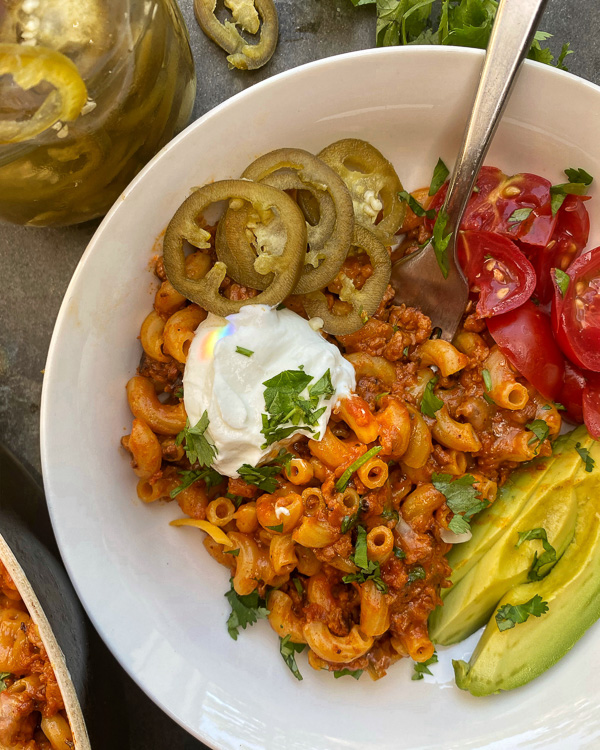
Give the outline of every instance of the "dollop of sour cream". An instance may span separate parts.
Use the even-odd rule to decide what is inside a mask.
[[[237,313],[224,318],[210,314],[198,327],[189,349],[183,379],[185,408],[191,425],[195,425],[206,411],[210,422],[205,436],[218,450],[212,467],[224,476],[237,477],[239,468],[244,464],[254,466],[277,454],[281,444],[275,443],[262,449],[266,437],[262,434],[262,416],[265,412],[264,382],[284,371],[301,369],[316,382],[329,370],[334,393],[329,400],[321,398],[317,408],[327,407],[313,428],[320,436],[324,434],[332,409],[340,398],[350,393],[355,387],[355,374],[353,366],[303,318],[287,309],[277,310],[264,305],[247,305]],[[312,437],[311,432],[299,426],[297,432]],[[307,397],[306,391],[300,396]]]

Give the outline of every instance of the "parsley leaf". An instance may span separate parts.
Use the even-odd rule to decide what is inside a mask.
[[[570,283],[570,279],[569,275],[562,270],[558,268],[553,269],[555,279],[558,287],[559,287],[562,297],[564,297],[568,289]]]
[[[520,547],[523,542],[538,539],[542,541],[544,552],[538,557],[537,550],[534,554],[532,566],[528,574],[528,579],[532,581],[539,581],[550,571],[550,566],[542,573],[541,569],[552,565],[557,561],[556,549],[549,543],[546,530],[539,527],[523,532],[518,532],[518,540],[516,547]]]
[[[449,218],[448,214],[440,208],[433,228],[432,243],[438,264],[444,278],[448,277],[449,270],[448,251],[448,245],[452,236],[452,232],[446,232],[446,228]]]
[[[251,357],[252,356],[254,352],[253,351],[240,346],[236,346],[236,353],[242,354],[243,355],[247,357]]]
[[[280,636],[280,652],[283,659],[292,673],[300,682],[303,678],[296,663],[295,656],[296,653],[301,653],[306,648],[306,644],[302,644],[291,642],[291,635],[289,634],[282,638]]]
[[[539,448],[545,439],[548,438],[549,432],[548,424],[544,420],[536,419],[533,422],[526,424],[526,428],[532,431],[533,435],[527,443],[530,445],[537,442],[535,450],[537,455]]]
[[[593,181],[594,178],[587,172],[581,168],[576,169],[572,168],[564,169],[564,172],[568,179],[570,183],[581,183],[589,186]]]
[[[172,499],[176,497],[184,490],[188,488],[198,480],[204,480],[207,491],[208,490],[224,481],[224,477],[212,469],[206,469],[202,470],[182,470],[178,472],[182,479],[181,484],[169,492]]]
[[[265,492],[270,493],[274,492],[278,485],[274,477],[281,472],[281,466],[269,466],[253,467],[248,464],[244,464],[238,470],[239,475],[246,483],[254,485]]]
[[[409,571],[407,584],[411,584],[418,580],[423,579],[427,576],[423,567],[419,565],[415,566]]]
[[[322,397],[329,400],[335,391],[331,379],[331,373],[329,368],[315,384],[308,386],[308,391],[311,401],[315,400],[314,405],[318,404],[318,399]]]
[[[591,473],[595,466],[595,460],[591,456],[587,448],[581,446],[581,442],[577,442],[575,448],[584,463],[585,467],[585,471]]]
[[[429,666],[438,662],[438,657],[436,652],[426,661],[420,663],[416,662],[414,664],[414,672],[412,676],[411,675],[411,680],[415,681],[423,679],[424,674],[433,675],[429,668]]]
[[[435,418],[435,413],[444,406],[444,402],[436,396],[433,389],[439,378],[435,377],[427,382],[422,399],[420,409],[423,414],[432,418]]]
[[[449,174],[449,170],[441,158],[440,157],[434,169],[428,193],[431,196],[435,195],[445,182]]]
[[[343,492],[347,485],[353,473],[374,456],[382,450],[382,446],[375,446],[357,459],[347,468],[336,482],[335,487],[338,492]]]
[[[367,551],[367,533],[365,527],[359,525],[357,528],[357,537],[355,545],[355,553],[349,557],[359,569],[359,572],[347,575],[342,578],[343,583],[350,583],[354,582],[361,583],[372,580],[377,588],[383,593],[387,593],[388,588],[381,576],[380,563],[368,560]]]
[[[499,630],[502,631],[513,628],[516,624],[520,624],[526,621],[531,616],[539,617],[548,611],[548,603],[542,600],[541,595],[536,595],[522,605],[514,605],[508,604],[504,605],[497,610],[495,617]]]
[[[436,489],[446,497],[446,503],[454,515],[447,527],[455,533],[460,534],[470,531],[469,521],[474,515],[488,506],[488,502],[479,498],[481,494],[474,488],[475,478],[469,474],[455,479],[449,474],[434,473],[431,480]]]
[[[575,195],[584,195],[586,194],[589,183],[574,183],[570,182],[551,186],[550,190],[551,198],[551,206],[552,214],[554,217],[562,205],[566,196],[570,194]]]
[[[406,557],[406,553],[401,549],[395,546],[394,545],[393,552],[394,556],[399,559],[405,559]]]
[[[257,590],[250,594],[241,596],[236,593],[233,587],[233,580],[230,580],[231,588],[225,595],[231,607],[231,613],[227,621],[227,627],[230,637],[237,641],[240,626],[243,630],[249,625],[256,623],[260,619],[265,618],[270,614],[266,607],[266,603],[264,599],[260,598]]]
[[[367,545],[367,539],[366,541],[367,533],[365,527],[361,526],[357,526],[357,536],[353,560],[356,565],[363,570],[368,568]]]
[[[509,223],[520,223],[528,218],[532,212],[534,208],[521,208],[514,211],[508,219]]]
[[[406,191],[398,192],[398,198],[402,201],[407,203],[409,207],[417,217],[431,219],[435,218],[436,214],[434,210],[426,210],[411,194]]]
[[[341,526],[341,533],[346,533],[350,530],[357,524],[359,516],[361,511],[360,507],[353,515],[345,516],[342,521]]]
[[[197,462],[204,467],[210,467],[218,451],[215,446],[210,443],[205,436],[209,423],[207,411],[204,411],[200,419],[195,426],[192,427],[188,419],[186,423],[186,427],[178,434],[175,440],[176,445],[180,445],[185,441],[185,449],[187,457],[192,465]]]
[[[12,673],[8,672],[4,672],[0,673],[0,692],[3,692],[6,688],[7,690],[7,686],[5,682],[6,679],[12,676]]]
[[[341,670],[336,670],[333,672],[335,680],[341,677],[346,676],[350,676],[357,680],[358,680],[364,671],[361,669],[352,670],[345,668]]]

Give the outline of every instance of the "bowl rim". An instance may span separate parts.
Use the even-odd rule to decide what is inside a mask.
[[[66,290],[55,322],[46,360],[40,410],[40,446],[43,482],[47,499],[56,495],[53,485],[54,479],[49,458],[49,437],[51,417],[49,399],[49,392],[54,389],[53,365],[63,324],[75,289],[90,257],[104,239],[104,235],[113,218],[132,191],[142,182],[158,162],[168,158],[170,151],[193,132],[231,106],[253,96],[256,91],[264,91],[277,86],[283,80],[290,79],[313,70],[335,67],[349,60],[357,59],[406,57],[447,59],[450,66],[453,58],[462,57],[479,58],[483,61],[486,50],[454,46],[424,45],[371,48],[353,51],[315,60],[281,72],[249,86],[216,106],[191,123],[159,151],[132,180],[112,206],[97,228],[80,258]],[[192,729],[167,706],[160,695],[148,689],[132,664],[113,642],[113,638],[101,626],[93,610],[89,609],[85,597],[79,587],[77,575],[67,555],[63,553],[65,543],[55,510],[55,504],[47,501],[53,529],[65,568],[84,609],[97,632],[125,672],[152,701],[158,707],[182,728],[214,750],[220,750],[215,740],[199,727]],[[524,67],[537,69],[552,78],[565,79],[572,85],[586,89],[594,95],[600,95],[600,86],[571,72],[528,59],[523,62]]]

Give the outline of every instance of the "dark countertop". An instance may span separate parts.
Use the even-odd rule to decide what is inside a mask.
[[[70,278],[99,222],[89,222],[72,228],[46,229],[0,225],[0,270],[4,289],[0,301],[0,438],[23,462],[40,483],[39,422],[40,398],[45,360],[54,322]],[[374,11],[371,6],[354,8],[349,0],[276,0],[280,19],[280,39],[278,48],[270,63],[261,70],[246,72],[228,70],[224,53],[203,36],[194,18],[192,0],[179,0],[188,27],[198,75],[198,87],[193,117],[197,118],[226,99],[257,82],[282,71],[323,57],[374,46]],[[91,632],[92,654],[92,695],[87,717],[95,750],[195,750],[205,747],[175,724],[146,697],[117,664],[95,634]],[[595,0],[551,0],[540,28],[555,35],[551,45],[556,54],[563,41],[570,41],[575,53],[566,59],[570,71],[600,85],[600,9]],[[568,102],[557,102],[565,111],[565,130],[569,127]],[[107,731],[111,726],[118,730],[118,739],[108,739]]]

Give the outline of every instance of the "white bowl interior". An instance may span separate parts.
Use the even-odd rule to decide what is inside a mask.
[[[244,92],[202,118],[169,144],[127,189],[98,230],[75,273],[59,315],[46,368],[42,410],[42,454],[46,492],[57,537],[66,566],[88,612],[108,646],[141,687],[182,726],[215,748],[284,748],[321,750],[507,747],[551,748],[580,746],[600,739],[600,700],[596,691],[600,643],[597,630],[591,632],[555,667],[527,687],[488,699],[476,699],[454,687],[450,658],[469,656],[473,640],[442,653],[433,678],[411,682],[411,662],[394,665],[382,681],[339,679],[312,670],[301,655],[298,660],[305,680],[297,683],[278,654],[278,639],[265,621],[243,632],[235,643],[226,631],[228,575],[205,553],[198,530],[169,528],[168,521],[181,515],[175,503],[144,506],[136,497],[134,476],[118,440],[132,425],[123,387],[136,370],[141,351],[137,338],[142,320],[151,309],[155,282],[151,270],[156,240],[191,187],[217,179],[238,176],[251,159],[276,147],[295,146],[314,151],[341,137],[359,137],[373,142],[394,164],[407,190],[428,184],[438,156],[453,165],[483,56],[478,51],[447,48],[405,48],[361,52],[329,59],[275,77]],[[600,176],[600,88],[542,65],[527,63],[486,162],[509,172],[530,171],[562,183],[564,167],[582,167]],[[591,248],[600,243],[600,215],[598,197],[588,205],[592,218]]]

